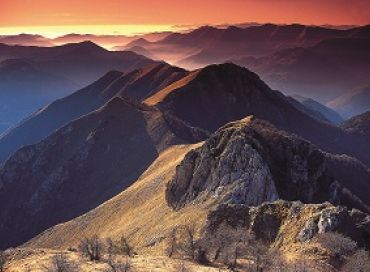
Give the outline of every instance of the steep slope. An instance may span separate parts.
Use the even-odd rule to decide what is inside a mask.
[[[336,110],[343,116],[346,118],[349,118],[363,113],[370,110],[370,85],[362,88],[357,88],[351,91],[347,92],[340,96],[334,99],[328,103],[328,106]]]
[[[360,135],[370,140],[370,111],[367,112],[357,116],[353,117],[345,122],[343,123],[341,127],[347,131],[355,134]]]
[[[145,250],[150,250],[150,246],[158,246],[176,225],[182,225],[192,221],[200,223],[205,221],[205,210],[194,207],[183,213],[174,213],[165,200],[165,191],[166,185],[175,172],[175,168],[181,161],[186,153],[199,145],[181,145],[171,147],[162,152],[159,156],[146,171],[142,174],[140,178],[127,189],[115,197],[89,212],[68,222],[52,227],[39,235],[27,243],[27,246],[35,247],[62,248],[77,245],[83,236],[90,236],[96,234],[103,238],[110,237],[115,240],[120,238],[123,234],[130,239],[130,242],[134,243],[138,249],[142,247],[149,247]],[[57,237],[64,237],[63,241]]]
[[[191,142],[197,142],[205,137],[204,133],[196,129],[187,127],[183,122],[167,114],[164,114],[157,110],[133,104],[120,98],[114,98],[100,109],[72,122],[60,129],[38,144],[23,147],[11,156],[0,170],[0,216],[2,220],[0,224],[0,235],[1,247],[16,245],[29,239],[46,228],[77,216],[94,208],[111,198],[129,186],[157,157],[160,152],[170,145]]]
[[[163,254],[171,244],[171,234],[175,230],[181,233],[182,228],[194,225],[196,229],[196,245],[204,249],[210,260],[214,258],[216,249],[221,247],[221,254],[231,254],[232,248],[250,228],[258,239],[262,239],[266,244],[281,247],[290,255],[309,248],[312,239],[319,233],[335,231],[348,235],[363,245],[370,232],[369,216],[362,212],[341,207],[334,207],[331,203],[317,204],[304,204],[300,202],[278,201],[253,207],[243,204],[242,194],[249,192],[251,199],[261,197],[261,202],[268,194],[268,190],[263,190],[264,185],[276,185],[277,193],[292,198],[296,197],[319,202],[327,197],[339,201],[341,196],[341,190],[331,185],[334,180],[327,174],[325,154],[307,142],[295,136],[277,130],[265,122],[248,118],[227,125],[205,142],[196,145],[172,147],[162,152],[158,158],[134,184],[125,191],[93,210],[68,222],[52,227],[25,244],[27,246],[36,247],[66,248],[77,245],[82,237],[97,234],[103,239],[109,237],[117,241],[124,234],[140,254],[145,253]],[[266,173],[265,177],[273,177],[270,184],[267,179],[256,179],[246,173]],[[316,251],[305,252],[324,259],[326,253],[320,251],[316,244]],[[229,191],[240,192],[232,199],[223,197]],[[222,173],[222,186],[215,188],[213,181],[217,181]],[[170,207],[185,200],[187,204],[178,206],[176,210]],[[183,182],[200,176],[199,182]],[[196,159],[198,153],[204,155],[200,161]],[[174,196],[172,189],[182,191]],[[247,171],[240,175],[236,172],[241,169]],[[212,173],[208,171],[213,167],[219,169]],[[332,190],[337,191],[338,195],[328,193]],[[234,200],[239,204],[225,204]],[[206,191],[214,191],[216,194],[207,194]],[[212,165],[214,160],[218,160],[219,164]],[[248,148],[257,152],[245,152]],[[293,195],[288,194],[288,190],[292,190]],[[240,164],[247,167],[239,169]],[[261,192],[254,196],[252,192]],[[230,252],[223,252],[230,247]],[[362,181],[356,180],[357,185]]]
[[[261,75],[264,80],[270,84],[273,88],[280,89],[289,94],[298,94],[312,98],[321,102],[326,103],[345,93],[350,89],[369,83],[368,73],[370,60],[370,54],[368,49],[370,46],[370,38],[349,37],[345,38],[330,39],[323,41],[316,45],[306,48],[295,48],[280,50],[270,55],[258,58],[253,58],[249,57],[233,61],[236,63],[249,68]]]
[[[291,200],[297,200],[307,203],[321,203],[327,201],[334,203],[340,203],[349,206],[358,198],[366,204],[359,203],[354,207],[370,211],[370,202],[365,192],[370,192],[370,175],[356,181],[352,180],[352,184],[345,183],[342,176],[330,171],[331,164],[326,162],[333,158],[328,156],[311,144],[296,136],[278,130],[267,122],[249,117],[239,121],[233,122],[221,128],[201,147],[187,154],[181,164],[176,170],[176,174],[167,187],[166,196],[168,202],[174,209],[180,209],[189,204],[208,202],[220,204],[244,204],[248,206],[257,206],[267,201],[273,201],[278,199]],[[353,188],[358,195],[352,192],[353,199],[348,201],[348,196],[342,193],[344,189],[343,182],[350,192]],[[362,192],[356,189],[365,185]]]
[[[92,84],[64,98],[58,100],[38,111],[10,130],[0,136],[0,162],[5,160],[12,153],[22,146],[35,143],[41,140],[57,129],[71,121],[99,108],[112,98],[116,96],[129,97],[133,98],[137,100],[141,100],[160,89],[171,83],[187,73],[185,70],[162,63],[160,64],[153,64],[126,74],[122,72],[114,71],[110,72]]]
[[[342,117],[335,111],[328,107],[310,98],[305,97],[298,95],[293,95],[292,98],[296,100],[310,110],[317,113],[323,117],[329,122],[333,124],[339,124],[343,122],[344,121]]]
[[[322,272],[337,271],[332,265],[339,256],[330,256],[330,250],[318,241],[317,236],[332,232],[339,233],[352,238],[360,247],[367,245],[370,232],[369,215],[354,209],[338,206],[334,206],[329,203],[317,204],[304,204],[300,202],[277,201],[265,203],[259,206],[253,207],[241,204],[237,205],[225,204],[219,206],[209,214],[199,243],[205,248],[210,258],[216,254],[222,260],[235,250],[235,245],[244,246],[240,241],[248,241],[248,233],[252,233],[260,241],[275,248],[280,248],[297,268],[304,257],[305,261],[305,270]],[[295,268],[287,271],[297,271]],[[333,241],[327,241],[328,245]]]
[[[248,115],[253,115],[258,118],[266,120],[278,127],[291,133],[295,133],[317,145],[325,151],[353,156],[368,164],[370,163],[369,146],[365,139],[349,134],[338,128],[318,121],[301,111],[291,104],[290,100],[279,92],[272,90],[255,74],[244,68],[232,64],[210,65],[203,69],[197,70],[145,100],[147,104],[156,106],[177,116],[190,124],[213,132],[218,128],[228,122],[240,119]]]

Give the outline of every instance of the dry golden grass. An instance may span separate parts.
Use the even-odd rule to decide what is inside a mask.
[[[132,260],[139,271],[170,271],[181,262],[163,257],[167,244],[166,238],[175,227],[196,223],[197,233],[205,223],[207,214],[213,206],[208,203],[189,205],[177,212],[168,206],[165,199],[165,189],[168,182],[174,175],[176,167],[182,160],[185,154],[202,143],[192,145],[180,145],[171,147],[162,152],[158,158],[134,184],[125,191],[88,213],[68,222],[56,226],[46,231],[28,242],[26,246],[34,249],[41,248],[53,248],[59,250],[64,250],[70,247],[76,247],[82,238],[97,235],[103,239],[108,237],[118,241],[123,234],[131,244],[140,255]],[[304,255],[308,263],[322,264],[322,269],[317,271],[331,271],[326,264],[327,254],[321,246],[312,242],[300,243],[296,241],[297,235],[309,218],[315,214],[315,205],[305,205],[297,217],[289,215],[289,209],[283,205],[276,211],[283,222],[274,245],[282,250],[287,260],[293,263],[301,260]],[[82,265],[87,267],[80,271],[100,271],[102,264],[91,264],[85,261]],[[34,262],[32,258],[27,258],[18,261],[15,267],[25,265],[30,262]],[[197,268],[189,271],[219,271],[208,268]],[[45,256],[35,258],[42,260],[50,258],[51,254],[48,250]],[[78,254],[69,252],[71,258],[78,258]],[[244,122],[250,122],[248,117]],[[93,265],[95,270],[90,270]]]
[[[106,261],[96,262],[88,261],[79,254],[79,253],[67,251],[61,251],[46,249],[37,249],[21,248],[15,250],[11,260],[6,267],[6,272],[44,272],[46,267],[50,266],[52,257],[58,254],[64,254],[69,262],[77,266],[79,272],[90,272],[94,271],[99,272],[107,272],[109,267]],[[185,266],[189,272],[205,272],[228,271],[227,270],[210,267],[201,266],[188,261],[185,261],[158,256],[137,256],[130,258],[123,256],[115,256],[114,262],[129,263],[133,271],[138,272],[178,272],[180,267]]]
[[[147,105],[153,106],[164,100],[166,96],[177,89],[178,89],[183,87],[193,80],[199,74],[200,70],[199,70],[192,72],[188,75],[180,80],[173,83],[162,90],[158,92],[144,101]]]
[[[177,226],[185,225],[191,222],[196,222],[198,228],[204,223],[206,216],[206,210],[193,206],[184,209],[180,212],[173,211],[167,204],[165,198],[165,188],[167,183],[174,175],[176,166],[180,163],[186,153],[200,144],[195,145],[184,145],[174,146],[162,152],[158,158],[137,181],[133,185],[123,192],[95,209],[81,216],[70,221],[56,226],[48,230],[31,240],[25,245],[36,248],[44,248],[65,249],[72,246],[77,246],[82,237],[88,237],[96,234],[103,239],[109,237],[116,241],[123,235],[128,238],[129,242],[134,245],[139,252],[163,253],[164,246],[163,239],[171,230]]]

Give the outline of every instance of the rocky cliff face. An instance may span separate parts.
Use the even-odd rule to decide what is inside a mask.
[[[178,209],[191,202],[212,201],[219,203],[230,203],[235,204],[258,205],[266,201],[272,201],[280,198],[292,200],[301,200],[305,202],[316,202],[326,199],[330,199],[335,179],[327,175],[324,154],[311,144],[295,136],[291,136],[284,132],[277,130],[268,123],[249,117],[240,121],[228,124],[215,133],[203,146],[189,153],[177,169],[175,176],[168,186],[167,191],[167,199],[171,206]]]
[[[246,205],[232,205],[228,204],[219,206],[213,211],[209,215],[201,236],[200,244],[206,247],[211,255],[216,253],[222,243],[224,250],[228,251],[227,247],[235,245],[244,236],[253,234],[255,238],[267,244],[278,246],[283,248],[287,246],[291,249],[294,244],[300,244],[309,241],[318,234],[329,232],[338,232],[355,240],[361,246],[369,245],[370,229],[370,216],[355,209],[351,210],[344,207],[338,207],[334,206],[329,203],[317,204],[304,204],[300,202],[278,201],[266,203],[256,207],[250,207]]]
[[[370,176],[366,167],[356,160],[346,157],[334,156],[323,152],[310,143],[296,136],[277,129],[267,122],[249,117],[242,120],[230,123],[217,131],[200,147],[188,153],[183,161],[177,168],[175,177],[169,182],[166,193],[168,203],[175,209],[179,209],[190,203],[209,202],[219,204],[243,204],[251,206],[259,205],[264,202],[278,199],[291,200],[299,200],[305,203],[321,203],[327,201],[336,204],[342,204],[368,211],[369,200],[364,192],[368,192]],[[352,177],[356,175],[357,179],[353,181]]]

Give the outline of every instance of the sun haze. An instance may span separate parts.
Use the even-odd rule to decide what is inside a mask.
[[[339,0],[328,0],[324,1],[314,0],[207,0],[200,1],[196,0],[179,1],[167,0],[159,0],[155,1],[143,0],[130,1],[126,0],[65,0],[61,1],[51,0],[1,0],[0,9],[0,30],[2,34],[30,33],[37,33],[49,36],[54,36],[72,32],[78,33],[111,34],[126,34],[130,35],[145,32],[174,30],[178,26],[195,26],[205,24],[232,24],[246,22],[299,23],[306,24],[361,25],[370,23],[370,2],[365,0],[355,0],[351,1]]]

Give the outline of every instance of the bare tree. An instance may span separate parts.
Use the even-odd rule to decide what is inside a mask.
[[[269,250],[268,260],[270,260],[267,265],[268,271],[280,272],[287,271],[288,264],[287,263],[280,249],[276,248],[274,248]]]
[[[111,254],[115,254],[131,256],[135,255],[134,247],[130,245],[125,237],[123,235],[119,241],[115,243],[112,239],[108,238],[107,241],[108,253]]]
[[[186,266],[184,262],[183,262],[179,263],[179,264],[175,266],[174,272],[188,272],[190,271],[187,266]]]
[[[93,237],[89,238],[84,238],[81,242],[79,246],[79,248],[83,255],[87,257],[91,261],[96,261],[100,260],[102,255],[103,249],[103,244],[98,237],[99,236],[94,235]]]
[[[191,225],[187,225],[185,228],[186,235],[185,250],[188,256],[193,260],[195,260],[196,256],[195,254],[196,249],[195,232],[195,225],[193,224]]]
[[[7,261],[7,257],[5,253],[6,252],[0,251],[0,272],[6,271],[5,270],[5,266]]]
[[[47,267],[45,267],[45,272],[77,272],[78,270],[77,266],[73,263],[71,263],[65,255],[66,254],[58,254],[52,257],[51,264]]]
[[[174,228],[171,232],[168,239],[168,246],[166,250],[167,256],[171,258],[175,254],[177,246],[176,232],[176,228]]]
[[[249,248],[250,251],[253,259],[253,270],[251,271],[260,272],[265,271],[269,269],[273,266],[272,261],[270,254],[269,248],[260,241],[256,240],[252,242],[254,243],[250,243]]]
[[[326,232],[328,233],[323,233],[316,236],[316,240],[321,244],[333,255],[345,256],[350,255],[354,252],[357,246],[357,243],[351,239],[339,233],[331,232]]]
[[[369,253],[365,250],[361,249],[363,250],[358,250],[350,257],[348,259],[340,271],[343,272],[355,272],[353,271],[360,272],[366,272],[370,271],[370,260]]]
[[[127,272],[132,271],[132,266],[129,259],[127,257],[125,261],[126,262],[116,262],[111,258],[110,257],[107,263],[109,266],[109,268],[107,272]]]

